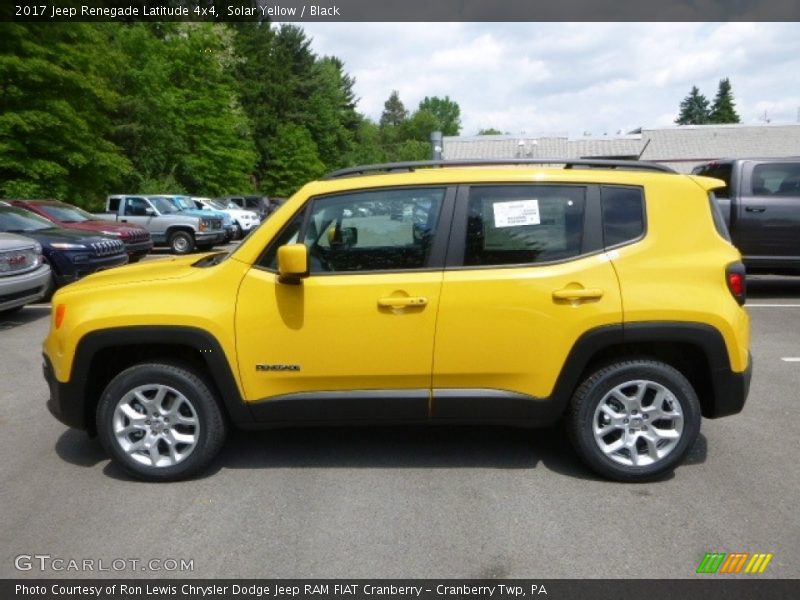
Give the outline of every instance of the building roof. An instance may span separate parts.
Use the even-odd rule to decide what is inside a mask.
[[[448,136],[443,138],[443,159],[562,158],[631,158],[665,163],[684,171],[701,162],[718,158],[793,156],[800,156],[800,123],[796,124],[716,125],[682,126],[642,129],[641,133],[618,136],[586,137],[571,139],[566,136],[534,137],[506,135],[478,136]]]

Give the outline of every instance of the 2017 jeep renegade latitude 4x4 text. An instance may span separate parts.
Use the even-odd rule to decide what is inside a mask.
[[[676,466],[696,441],[702,416],[713,418],[740,412],[747,396],[751,370],[743,268],[710,194],[719,180],[681,175],[645,162],[575,161],[546,166],[539,164],[416,163],[353,168],[306,185],[234,251],[148,263],[93,275],[56,293],[51,327],[44,345],[44,372],[50,388],[49,408],[64,424],[97,433],[111,457],[136,477],[169,481],[197,474],[216,456],[230,427],[254,428],[304,424],[401,423],[487,423],[527,426],[552,425],[563,418],[578,455],[599,474],[624,481],[649,480]]]

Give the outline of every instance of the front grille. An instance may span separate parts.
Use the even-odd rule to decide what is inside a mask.
[[[24,249],[0,252],[0,276],[9,275],[13,275],[26,272],[37,268],[40,264],[40,256],[33,247]]]
[[[95,256],[102,257],[115,255],[124,252],[124,245],[121,241],[114,239],[110,239],[99,242],[92,243],[91,246]]]
[[[24,298],[31,296],[40,294],[43,290],[42,286],[38,287],[13,293],[12,294],[0,295],[0,303],[3,303]]]
[[[150,233],[147,231],[142,231],[136,230],[132,231],[126,240],[129,243],[136,243],[148,241],[150,240]]]

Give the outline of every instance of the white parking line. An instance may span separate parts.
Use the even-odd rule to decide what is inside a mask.
[[[796,308],[800,307],[800,304],[756,304],[746,303],[745,306],[749,308],[752,307],[760,307],[781,308]]]
[[[783,357],[781,360],[785,362],[800,362],[800,357]]]

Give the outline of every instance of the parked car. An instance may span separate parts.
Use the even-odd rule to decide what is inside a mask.
[[[232,195],[230,196],[224,196],[216,199],[226,203],[232,202],[241,208],[255,212],[262,222],[274,209],[270,204],[268,198],[261,196],[256,196]]]
[[[205,210],[198,208],[192,198],[188,196],[178,195],[159,195],[157,196],[150,196],[151,199],[161,198],[171,203],[180,211],[184,214],[200,217],[206,217],[211,216],[222,220],[224,235],[223,243],[227,243],[234,238],[236,231],[236,227],[231,217],[228,213],[214,209]]]
[[[631,161],[563,160],[549,167],[539,158],[529,162],[437,161],[349,168],[308,184],[232,252],[110,271],[59,291],[53,299],[61,320],[52,322],[44,347],[50,411],[67,425],[95,432],[112,459],[138,478],[169,481],[199,473],[220,450],[229,425],[249,428],[352,423],[490,424],[529,427],[551,425],[563,420],[578,455],[598,474],[622,481],[652,480],[675,468],[688,454],[700,433],[701,417],[716,418],[741,412],[748,394],[751,372],[745,274],[739,251],[729,242],[710,193],[719,180],[679,174],[661,165]],[[359,217],[359,207],[387,203],[385,215]],[[413,207],[410,220],[392,220],[393,205]]]
[[[742,253],[744,263],[750,273],[767,273],[793,275],[800,275],[800,157],[787,158],[737,159],[716,160],[695,167],[692,173],[720,179],[725,182],[725,186],[714,191],[718,203],[734,244]]]
[[[18,235],[7,233],[0,233],[0,316],[20,309],[26,304],[36,302],[44,297],[48,289],[51,275],[49,266],[43,260],[41,245],[35,240]]]
[[[80,208],[57,200],[10,200],[11,205],[29,210],[50,221],[59,227],[91,232],[112,237],[118,237],[124,244],[130,263],[136,262],[149,253],[153,247],[153,242],[149,231],[143,227],[131,224],[119,224],[100,219]]]
[[[202,250],[209,250],[216,244],[223,243],[225,236],[222,219],[211,215],[195,216],[181,213],[172,203],[162,198],[139,195],[108,195],[106,202],[106,212],[96,215],[101,219],[114,222],[136,224],[144,227],[149,230],[155,246],[168,246],[172,253],[181,255],[191,253],[196,247]]]
[[[198,209],[209,211],[213,210],[226,212],[232,219],[234,226],[234,234],[233,239],[241,239],[260,224],[260,219],[257,213],[249,210],[242,209],[238,205],[231,201],[225,202],[215,199],[200,197],[191,197]]]
[[[15,233],[34,239],[41,245],[44,258],[51,268],[51,280],[46,296],[58,288],[95,272],[128,263],[128,257],[123,242],[118,238],[96,235],[75,230],[56,227],[52,222],[29,211],[18,207],[0,206],[0,232]]]

